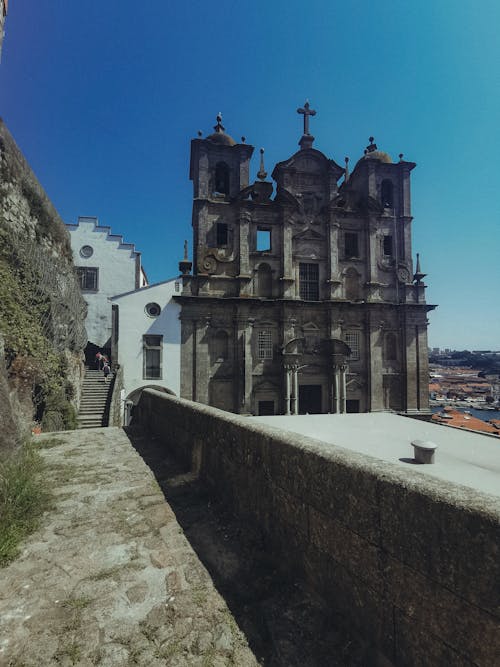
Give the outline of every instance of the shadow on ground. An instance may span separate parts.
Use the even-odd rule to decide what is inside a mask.
[[[334,615],[310,592],[299,582],[293,582],[278,570],[266,549],[266,544],[226,511],[221,502],[210,494],[207,486],[187,472],[153,439],[136,427],[129,427],[125,430],[132,444],[152,471],[187,538],[211,576],[219,592],[224,598],[240,628],[245,634],[252,650],[262,665],[277,667],[358,667],[370,664],[364,659],[361,645],[342,625],[342,619]]]

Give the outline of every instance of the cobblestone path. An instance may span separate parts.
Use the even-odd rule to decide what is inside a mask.
[[[258,664],[226,603],[216,590],[210,576],[191,546],[151,472],[133,447],[125,432],[117,427],[42,435],[37,440],[47,464],[47,475],[55,496],[54,508],[45,515],[40,527],[25,543],[20,557],[0,572],[0,666],[5,667],[42,667],[46,665],[99,665],[104,667],[184,665],[205,667],[231,665],[244,667]]]

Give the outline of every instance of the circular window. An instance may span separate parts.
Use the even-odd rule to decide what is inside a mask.
[[[145,310],[146,314],[151,317],[155,317],[159,316],[161,312],[161,308],[159,304],[153,302],[146,304]]]
[[[94,251],[92,247],[88,245],[84,245],[80,250],[80,255],[85,258],[88,258],[92,256]]]

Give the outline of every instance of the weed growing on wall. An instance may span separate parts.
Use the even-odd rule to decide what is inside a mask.
[[[51,506],[51,497],[47,487],[43,481],[42,474],[44,467],[42,459],[32,446],[26,444],[21,450],[12,455],[6,460],[0,462],[0,567],[4,566],[16,557],[21,541],[36,528],[42,515]]]
[[[0,226],[0,327],[5,343],[5,353],[9,377],[19,385],[33,392],[35,417],[42,421],[43,430],[76,429],[77,422],[75,410],[70,401],[74,394],[74,388],[66,381],[67,362],[63,354],[64,349],[76,349],[84,343],[81,336],[82,302],[75,282],[74,293],[66,296],[57,284],[57,276],[51,278],[44,274],[46,270],[41,252],[29,252],[29,244],[19,242],[7,228]]]

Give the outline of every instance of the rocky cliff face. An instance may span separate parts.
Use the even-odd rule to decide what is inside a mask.
[[[19,150],[4,123],[0,118],[0,339],[0,409],[0,428],[6,426],[0,434],[0,449],[15,446],[36,421],[41,422],[43,430],[56,430],[75,427],[82,372],[82,351],[86,343],[84,324],[86,305],[81,295],[73,266],[69,237],[62,221]]]

